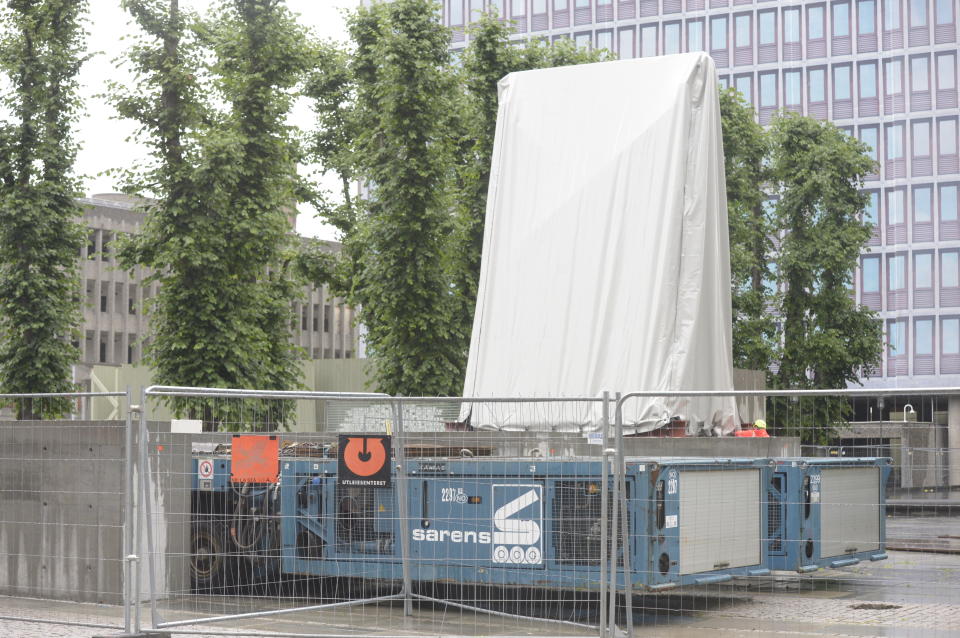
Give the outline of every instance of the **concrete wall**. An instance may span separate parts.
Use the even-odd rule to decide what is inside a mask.
[[[0,425],[0,594],[109,603],[121,601],[124,422],[35,422],[5,422]]]

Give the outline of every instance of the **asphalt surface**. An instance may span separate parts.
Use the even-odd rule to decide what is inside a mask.
[[[842,636],[914,636],[926,638],[960,637],[960,554],[890,551],[888,560],[807,575],[786,574],[739,580],[719,585],[679,589],[668,595],[637,596],[634,601],[635,636],[685,638],[713,636],[789,637]],[[311,634],[347,636],[440,636],[457,635],[532,636],[595,635],[597,630],[533,618],[505,618],[450,606],[423,603],[415,605],[412,616],[406,618],[399,603],[382,603],[345,608],[296,612],[265,618],[236,619],[212,625],[202,624],[176,628],[190,636]],[[4,638],[87,638],[118,633],[123,621],[120,607],[0,597],[0,635]],[[232,596],[193,596],[160,602],[160,611],[166,621],[278,608],[290,604],[288,600]],[[589,617],[596,610],[596,601],[551,603],[545,599],[528,604],[541,616]],[[932,521],[903,520],[891,527],[927,536],[942,530]],[[11,618],[65,621],[103,627],[35,623]],[[626,619],[621,610],[617,621],[622,627]],[[145,627],[149,616],[148,607],[143,608]]]

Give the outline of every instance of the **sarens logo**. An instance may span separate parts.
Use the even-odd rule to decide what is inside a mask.
[[[487,544],[491,543],[491,533],[486,531],[458,530],[444,530],[415,528],[412,532],[412,539],[416,541],[439,542],[468,543],[474,543]]]
[[[494,527],[492,559],[494,563],[537,565],[542,563],[541,531],[542,527],[542,485],[493,485]]]
[[[463,543],[493,545],[491,559],[495,564],[538,565],[542,563],[542,485],[492,485],[492,503],[494,508],[492,522],[493,531],[437,529],[412,529],[412,540],[421,542],[452,543]]]

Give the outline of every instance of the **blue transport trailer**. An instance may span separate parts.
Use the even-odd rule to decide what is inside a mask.
[[[769,486],[769,565],[771,569],[810,572],[823,568],[834,568],[853,565],[866,560],[874,561],[885,559],[885,488],[891,469],[892,460],[888,458],[784,458],[776,459]]]
[[[338,485],[336,458],[283,456],[277,483],[232,483],[230,455],[206,454],[193,458],[191,576],[196,589],[209,589],[244,581],[276,583],[287,577],[334,577],[384,582],[403,579],[401,535],[407,534],[409,575],[412,581],[587,591],[600,589],[603,491],[601,461],[585,459],[515,458],[408,458],[406,479],[400,483],[394,470],[389,488]],[[657,458],[626,458],[624,468],[627,544],[617,523],[617,580],[622,587],[628,579],[636,591],[659,591],[678,586],[721,582],[739,576],[760,576],[775,570],[807,571],[885,558],[884,485],[890,470],[890,459],[759,458]],[[607,556],[614,545],[612,480],[608,475]],[[399,503],[400,485],[405,485],[407,520],[401,521]]]
[[[600,588],[602,480],[600,460],[524,458],[410,458],[405,482],[407,521],[400,520],[397,475],[387,488],[338,485],[335,458],[281,457],[277,484],[231,484],[229,456],[203,454],[194,458],[192,505],[192,578],[198,590],[230,584],[240,578],[277,581],[286,576],[337,577],[391,581],[402,580],[402,533],[407,533],[410,575],[413,581],[594,591]],[[625,513],[628,532],[626,546],[617,524],[618,581],[622,586],[628,578],[635,589],[656,591],[680,585],[715,583],[735,577],[768,574],[766,495],[772,469],[770,459],[627,458],[624,469]],[[608,476],[608,512],[613,513],[612,480]],[[607,541],[611,549],[614,529],[608,514]]]

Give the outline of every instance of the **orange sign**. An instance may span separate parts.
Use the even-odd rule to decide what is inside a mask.
[[[391,475],[390,467],[391,447],[391,437],[382,435],[340,435],[338,449],[338,483],[343,485],[375,487],[389,487]]]
[[[232,439],[231,454],[231,482],[240,483],[277,483],[279,475],[279,438],[274,435],[234,435]]]

